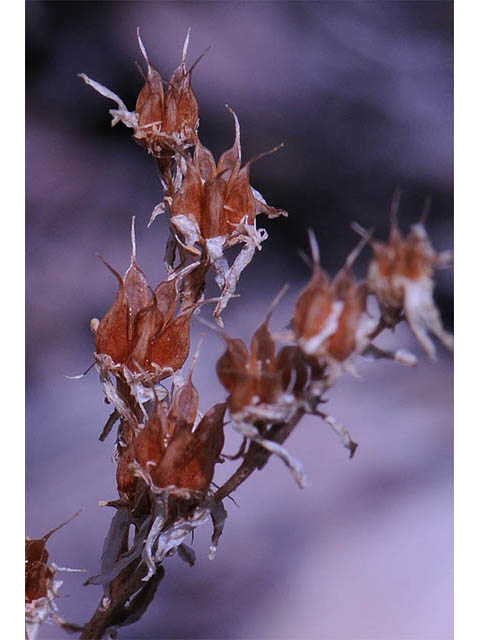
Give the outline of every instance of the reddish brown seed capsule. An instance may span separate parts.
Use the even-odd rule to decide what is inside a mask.
[[[209,487],[213,477],[215,463],[223,447],[224,438],[223,433],[223,422],[225,410],[225,403],[215,406],[207,412],[193,433],[185,428],[178,431],[171,441],[159,466],[152,470],[152,478],[156,486],[163,487],[171,485],[196,491],[206,491]]]
[[[338,327],[334,334],[328,339],[327,348],[328,353],[336,360],[341,362],[347,359],[357,348],[358,331],[361,319],[366,310],[367,288],[365,284],[361,285],[357,285],[354,279],[348,270],[342,270],[333,283],[336,299],[341,301],[343,305],[342,311],[338,320]]]
[[[252,225],[258,213],[266,213],[271,217],[287,214],[282,211],[273,209],[260,200],[250,184],[250,170],[252,163],[266,154],[261,154],[252,159],[241,169],[240,129],[237,115],[228,107],[234,119],[235,125],[235,139],[231,148],[223,153],[216,166],[212,153],[197,140],[193,159],[185,154],[186,169],[181,187],[173,192],[171,210],[172,217],[179,215],[191,216],[195,219],[203,239],[209,239],[219,237],[228,237],[235,231],[235,227],[245,218]]]
[[[430,357],[434,360],[436,353],[435,346],[427,333],[432,332],[448,349],[453,349],[453,337],[444,330],[439,312],[435,305],[433,297],[433,274],[434,268],[452,265],[453,257],[450,252],[436,252],[431,245],[422,221],[414,225],[405,239],[401,236],[396,217],[398,206],[398,194],[392,204],[390,240],[386,243],[376,241],[372,243],[374,255],[369,268],[368,277],[369,288],[376,296],[380,305],[384,323],[394,327],[404,316],[413,333]]]
[[[47,533],[41,539],[31,539],[27,537],[25,540],[25,602],[30,603],[40,598],[47,597],[55,572],[53,568],[48,565],[49,555],[46,549],[46,545],[50,537],[61,528],[67,524],[81,512],[79,511],[73,515],[70,519],[62,523]]]
[[[185,41],[181,64],[172,74],[168,83],[166,91],[164,91],[162,78],[159,73],[151,64],[139,34],[138,35],[139,44],[147,65],[147,77],[144,85],[138,97],[135,109],[138,115],[138,127],[133,135],[149,152],[158,157],[165,155],[171,156],[176,147],[185,148],[194,143],[198,126],[198,104],[191,86],[191,75],[193,68],[187,71],[185,60],[188,46],[189,32]]]

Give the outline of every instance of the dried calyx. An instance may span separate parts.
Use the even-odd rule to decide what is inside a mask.
[[[226,344],[226,350],[217,363],[217,373],[220,381],[230,394],[227,400],[232,425],[247,441],[259,445],[269,452],[278,455],[288,467],[301,487],[305,486],[306,478],[301,465],[275,438],[281,434],[277,425],[287,424],[300,414],[309,413],[321,417],[341,436],[342,442],[352,456],[357,446],[346,430],[333,418],[320,410],[320,405],[324,402],[323,394],[327,386],[328,375],[326,363],[305,352],[296,344],[284,346],[277,352],[275,340],[269,328],[271,309],[265,320],[254,333],[248,350],[242,340],[230,338],[226,333],[220,332]]]
[[[269,206],[261,194],[250,185],[250,168],[254,161],[280,148],[278,147],[251,159],[242,167],[241,160],[240,129],[237,115],[227,106],[235,122],[235,139],[232,147],[223,153],[217,164],[208,149],[197,140],[192,158],[188,153],[179,154],[176,180],[170,180],[163,204],[155,209],[150,222],[165,208],[169,209],[174,246],[169,262],[173,269],[176,246],[182,265],[189,256],[198,259],[205,270],[211,265],[216,272],[216,280],[221,292],[214,316],[220,325],[222,312],[234,294],[238,280],[243,270],[252,259],[255,252],[268,236],[265,230],[256,228],[256,216],[263,213],[270,218],[288,215],[285,211]],[[224,255],[225,250],[239,243],[244,246],[230,267]],[[194,300],[203,290],[204,281],[197,282],[198,292],[193,294]],[[178,180],[178,171],[182,176]]]
[[[353,362],[356,356],[364,351],[369,342],[369,335],[375,327],[375,320],[368,314],[366,303],[368,290],[365,282],[357,284],[352,273],[353,264],[365,244],[365,239],[350,253],[343,267],[331,282],[325,271],[320,267],[318,246],[312,231],[309,234],[313,263],[311,280],[298,297],[292,322],[293,335],[288,336],[300,349],[302,353],[316,360],[319,367],[325,370],[325,387],[331,386],[344,370],[354,373]]]
[[[197,101],[191,85],[191,76],[194,65],[187,71],[186,58],[190,34],[189,29],[184,43],[181,63],[171,76],[164,90],[164,81],[159,73],[151,64],[140,36],[139,30],[137,30],[138,43],[147,66],[146,81],[138,96],[134,111],[129,111],[120,97],[113,92],[83,73],[79,74],[84,81],[99,93],[117,103],[117,109],[111,109],[112,127],[119,122],[134,130],[133,138],[155,157],[160,160],[160,167],[169,168],[169,161],[177,148],[186,149],[194,143],[199,123]]]
[[[87,583],[104,584],[106,597],[126,579],[123,573],[126,567],[142,561],[147,569],[143,583],[155,575],[167,555],[177,552],[191,564],[194,560],[194,553],[183,543],[187,536],[196,528],[211,518],[214,526],[211,554],[213,554],[222,530],[226,514],[222,505],[215,502],[210,488],[216,463],[222,461],[221,454],[224,442],[224,429],[225,403],[214,404],[202,417],[198,410],[199,402],[198,393],[192,381],[193,365],[185,382],[179,375],[175,376],[172,392],[162,399],[156,395],[149,417],[144,423],[137,419],[139,412],[136,401],[130,396],[130,411],[135,418],[133,426],[121,417],[116,444],[118,500],[105,503],[117,509],[118,515],[114,518],[109,536],[113,550],[102,562],[102,574],[90,579]],[[135,538],[131,546],[127,543],[130,525],[135,528]]]
[[[203,305],[218,299],[203,300],[187,306],[180,301],[179,281],[197,266],[192,264],[172,275],[165,281],[161,282],[152,290],[147,283],[144,272],[137,266],[133,218],[132,223],[132,253],[130,265],[123,277],[102,258],[103,262],[118,280],[118,291],[113,304],[101,320],[95,319],[91,320],[91,328],[95,335],[95,358],[107,400],[113,404],[118,415],[123,417],[127,422],[132,423],[131,396],[138,402],[141,411],[145,416],[144,403],[155,398],[155,393],[162,395],[161,381],[179,371],[188,357],[190,350],[190,324],[193,313]]]
[[[413,333],[426,352],[434,360],[436,356],[435,346],[427,332],[433,333],[448,349],[453,349],[453,336],[443,329],[440,314],[433,300],[434,278],[434,269],[453,266],[453,255],[451,251],[438,252],[434,250],[429,240],[425,227],[425,223],[430,204],[428,198],[418,223],[412,225],[409,234],[404,238],[401,233],[397,218],[400,194],[397,190],[392,201],[390,235],[387,243],[372,241],[373,256],[368,272],[368,287],[378,300],[381,312],[381,319],[385,326],[392,328],[399,322],[405,319]],[[360,226],[356,225],[358,232],[365,233]]]
[[[54,528],[39,539],[32,539],[28,537],[25,540],[25,606],[26,628],[26,640],[35,640],[40,624],[47,621],[55,622],[68,631],[80,631],[82,628],[67,622],[58,616],[55,599],[59,597],[58,591],[63,582],[56,577],[57,571],[68,571],[73,572],[78,570],[58,567],[53,563],[49,563],[49,554],[46,548],[47,542],[52,535],[78,515],[81,511],[77,511],[70,519]]]

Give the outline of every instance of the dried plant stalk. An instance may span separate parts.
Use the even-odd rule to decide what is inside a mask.
[[[110,111],[113,126],[119,122],[134,130],[133,137],[154,159],[165,195],[151,216],[149,226],[161,212],[169,215],[170,231],[166,249],[166,279],[151,287],[137,262],[134,219],[131,226],[131,261],[123,276],[101,258],[119,285],[111,307],[102,318],[90,321],[95,343],[95,362],[106,400],[114,407],[99,437],[103,442],[117,425],[115,452],[118,497],[103,504],[115,509],[102,554],[101,572],[84,583],[103,586],[103,596],[92,618],[82,627],[82,640],[98,640],[138,620],[148,608],[163,577],[167,558],[176,553],[191,566],[196,555],[186,542],[193,530],[211,520],[213,529],[209,556],[213,558],[228,515],[223,502],[275,454],[284,462],[301,489],[307,484],[303,466],[283,446],[305,414],[317,416],[332,428],[352,458],[358,446],[340,421],[323,410],[325,394],[345,372],[356,375],[355,362],[360,356],[391,360],[411,367],[417,359],[405,350],[384,351],[373,342],[382,332],[405,320],[429,357],[436,357],[431,333],[450,349],[454,340],[443,327],[433,300],[434,270],[452,264],[452,253],[433,250],[424,227],[424,214],[404,239],[397,221],[399,194],[394,195],[391,210],[391,233],[386,244],[373,239],[373,233],[356,224],[353,228],[363,237],[332,280],[320,265],[320,254],[314,232],[310,229],[311,279],[297,295],[288,331],[275,335],[270,328],[272,314],[282,294],[276,297],[248,345],[223,330],[222,312],[234,297],[238,279],[267,238],[266,230],[257,228],[257,215],[275,218],[287,215],[285,211],[271,207],[250,183],[251,167],[265,152],[242,164],[239,117],[228,105],[234,124],[234,143],[217,160],[198,137],[199,107],[192,86],[193,64],[188,70],[186,62],[190,33],[186,37],[180,63],[165,88],[160,73],[154,68],[138,32],[138,43],[147,67],[145,81],[132,112],[115,93],[84,74],[79,74],[86,84],[118,106]],[[190,323],[208,301],[217,303],[212,314],[217,325],[209,325],[225,342],[225,351],[215,366],[227,396],[202,413],[201,400],[193,381],[197,352],[187,373],[183,371],[191,350]],[[236,458],[242,461],[222,487],[214,489],[215,465],[229,458],[222,454],[227,422],[244,438]],[[353,272],[355,260],[367,244],[374,250],[365,281],[356,282]],[[218,297],[205,299],[207,273],[212,269],[220,292]],[[42,598],[54,575],[43,557],[42,572]],[[379,317],[373,317],[366,306],[369,295],[378,301]],[[228,250],[239,243],[240,251],[231,265],[227,259]]]

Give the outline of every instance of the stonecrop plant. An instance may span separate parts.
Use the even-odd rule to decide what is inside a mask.
[[[333,279],[322,268],[314,230],[309,230],[311,277],[297,296],[287,330],[272,332],[272,315],[284,291],[277,295],[248,345],[225,330],[222,315],[228,304],[235,305],[236,287],[242,273],[269,236],[256,222],[261,213],[273,219],[288,213],[269,205],[251,183],[252,164],[278,147],[242,163],[239,116],[227,105],[234,122],[234,143],[216,159],[198,135],[199,108],[192,86],[192,75],[198,60],[187,68],[188,32],[180,63],[167,82],[152,65],[138,31],[138,42],[146,64],[145,81],[132,111],[113,91],[82,73],[80,77],[96,91],[117,104],[110,111],[113,126],[120,122],[133,131],[133,138],[154,160],[165,195],[150,216],[149,227],[160,214],[169,216],[170,237],[166,238],[164,281],[149,284],[137,260],[134,218],[131,225],[131,259],[124,275],[100,257],[117,282],[116,296],[101,319],[93,318],[94,358],[105,397],[112,409],[99,438],[104,441],[116,425],[115,449],[117,496],[104,504],[115,510],[103,547],[100,574],[89,578],[85,584],[101,585],[104,593],[92,618],[81,627],[64,622],[56,613],[55,599],[60,582],[55,579],[56,567],[48,564],[47,542],[52,531],[39,540],[27,540],[26,555],[27,639],[34,639],[41,623],[50,619],[90,640],[111,637],[115,629],[136,622],[147,609],[164,574],[168,557],[176,553],[192,566],[196,555],[187,542],[195,528],[211,520],[212,532],[209,556],[213,559],[228,516],[223,502],[255,471],[264,467],[272,454],[283,460],[300,488],[307,482],[303,466],[284,448],[285,441],[306,414],[314,415],[333,428],[352,457],[358,445],[343,425],[325,411],[326,393],[344,373],[356,375],[355,364],[359,357],[387,358],[407,366],[417,365],[415,356],[403,349],[387,351],[374,344],[379,333],[405,321],[429,357],[435,359],[436,349],[432,336],[452,350],[453,337],[444,330],[433,296],[435,270],[453,264],[451,251],[435,251],[424,228],[428,206],[405,236],[398,223],[399,192],[393,194],[390,235],[386,240],[375,239],[373,231],[352,225],[360,238]],[[216,364],[216,373],[225,393],[221,401],[204,410],[194,383],[196,361],[203,356],[200,344],[185,370],[191,352],[190,329],[194,317],[210,327],[225,344],[225,351]],[[372,252],[366,280],[358,282],[352,271],[356,259],[369,246]],[[223,454],[226,427],[242,435],[242,444],[235,457]],[[237,465],[221,487],[213,483],[218,462]],[[208,299],[206,277],[212,268],[218,290]],[[369,296],[377,300],[377,314],[370,312]],[[229,248],[240,245],[233,262],[229,257]],[[213,322],[207,319],[209,304],[213,302]]]

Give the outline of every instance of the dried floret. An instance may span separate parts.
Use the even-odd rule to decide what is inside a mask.
[[[221,290],[220,300],[213,314],[219,323],[221,313],[233,295],[240,275],[267,236],[265,230],[256,228],[256,216],[262,212],[272,218],[287,214],[284,210],[275,209],[267,204],[261,195],[250,184],[250,170],[252,163],[267,154],[258,155],[241,167],[240,127],[236,114],[227,106],[233,117],[235,125],[235,139],[232,147],[222,154],[217,164],[209,150],[197,141],[192,159],[187,153],[181,156],[183,179],[180,185],[171,183],[167,195],[171,216],[171,223],[177,243],[184,251],[198,257],[203,254],[207,256],[207,267],[211,264],[217,272],[216,280]],[[229,266],[224,256],[225,249],[241,242],[243,247],[233,264]]]
[[[384,323],[388,326],[393,326],[404,318],[417,339],[430,357],[435,360],[436,351],[435,346],[427,332],[433,333],[448,349],[453,349],[453,336],[443,329],[440,314],[433,300],[434,279],[434,269],[449,266],[454,262],[450,251],[436,252],[429,241],[425,228],[423,218],[411,227],[409,234],[404,239],[398,226],[397,217],[399,196],[397,192],[392,203],[390,236],[387,244],[375,240],[372,244],[374,255],[369,268],[368,281],[370,289],[376,296],[379,302]]]
[[[40,623],[51,621],[55,622],[67,630],[78,632],[81,628],[67,622],[58,616],[55,600],[58,596],[58,591],[63,583],[55,577],[58,570],[67,571],[79,571],[74,569],[60,568],[53,563],[49,564],[49,554],[46,545],[50,537],[57,531],[68,523],[81,512],[77,511],[70,519],[54,528],[39,539],[25,538],[25,606],[26,640],[35,640]]]
[[[320,268],[318,247],[313,233],[309,232],[313,263],[311,280],[300,294],[295,306],[295,314],[292,322],[293,334],[292,338],[307,358],[315,359],[327,386],[331,386],[343,369],[353,372],[353,359],[366,349],[370,341],[369,337],[375,326],[375,321],[368,313],[366,304],[368,292],[366,283],[357,284],[351,272],[352,266],[367,240],[363,239],[348,256],[344,266],[331,283],[328,275]]]
[[[141,403],[154,398],[154,385],[180,369],[188,357],[190,349],[190,326],[191,318],[196,309],[211,300],[197,302],[175,315],[180,296],[178,288],[180,279],[194,268],[194,264],[174,275],[169,280],[162,282],[149,294],[149,287],[143,273],[136,263],[134,228],[132,222],[132,255],[130,265],[123,279],[108,263],[104,262],[120,283],[114,304],[100,321],[94,319],[91,323],[95,336],[95,356],[108,400],[114,404],[117,414],[132,424],[131,412],[133,400]],[[114,375],[116,385],[111,382],[110,374]]]
[[[167,487],[171,485],[193,491],[203,492],[207,491],[213,478],[214,468],[223,447],[224,439],[223,426],[226,407],[225,403],[220,403],[211,408],[204,416],[194,431],[185,423],[178,423],[176,430],[159,465],[152,470],[151,476],[155,485],[159,487]]]
[[[191,86],[191,75],[196,62],[188,71],[186,67],[186,57],[189,41],[190,31],[188,31],[184,44],[181,63],[171,76],[165,91],[164,82],[160,74],[151,64],[140,36],[139,30],[137,30],[138,42],[147,66],[147,72],[144,85],[139,93],[134,111],[129,111],[123,101],[113,92],[84,74],[79,74],[84,81],[102,95],[117,103],[118,108],[110,110],[113,126],[120,121],[128,127],[134,130],[133,138],[145,147],[148,152],[157,158],[169,160],[178,148],[185,149],[195,143],[199,120],[197,100]],[[168,162],[159,166],[166,168],[170,166]]]
[[[264,411],[269,411],[269,407],[273,408],[284,404],[282,381],[282,372],[277,363],[275,342],[269,328],[271,310],[265,320],[255,332],[250,343],[249,351],[241,339],[232,339],[226,333],[220,332],[226,343],[226,350],[217,362],[217,374],[222,384],[229,392],[228,404],[230,411],[233,415],[239,412],[243,415],[247,413],[258,415]]]
[[[343,301],[335,299],[335,293],[327,273],[320,267],[320,259],[318,245],[313,233],[310,229],[309,235],[312,258],[312,275],[310,281],[300,294],[296,302],[292,326],[294,337],[302,351],[307,355],[317,355],[321,350],[326,340],[337,330],[339,318],[343,308]]]

